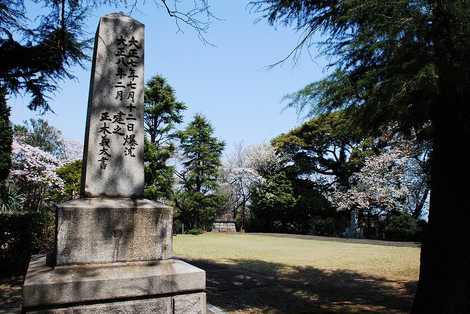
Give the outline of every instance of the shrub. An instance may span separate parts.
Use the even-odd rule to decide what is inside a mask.
[[[417,224],[415,218],[408,214],[400,214],[391,217],[385,227],[385,236],[387,240],[400,241],[411,241],[415,239],[417,232]]]
[[[205,232],[203,231],[205,230],[198,228],[194,228],[189,230],[185,233],[189,234],[194,235],[199,235]]]
[[[55,227],[54,220],[54,215],[49,211],[34,213],[0,213],[0,269],[2,269],[0,276],[12,273],[21,273],[25,271],[31,254],[44,253],[51,248],[54,240],[54,231]]]
[[[314,217],[311,221],[311,228],[309,233],[314,235],[325,236],[332,236],[336,235],[336,226],[335,219],[332,217],[328,217],[324,218],[320,217]]]

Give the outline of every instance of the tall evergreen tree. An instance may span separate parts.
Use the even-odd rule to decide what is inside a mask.
[[[200,115],[195,115],[194,119],[191,121],[185,130],[179,132],[180,145],[181,153],[183,157],[183,169],[180,174],[181,182],[181,189],[176,198],[176,205],[180,211],[180,218],[183,223],[191,228],[208,228],[212,220],[219,202],[219,198],[216,192],[217,188],[217,180],[221,163],[220,158],[224,148],[225,144],[213,136],[214,130],[206,118]]]
[[[313,34],[320,31],[325,37],[323,51],[332,61],[331,66],[336,69],[329,77],[306,87],[293,97],[291,104],[311,108],[311,114],[345,108],[350,109],[350,117],[370,132],[376,132],[381,126],[392,124],[399,127],[403,133],[416,132],[421,138],[430,138],[433,143],[431,179],[431,198],[428,227],[421,251],[420,277],[412,313],[468,313],[470,309],[470,253],[464,249],[468,238],[467,227],[470,216],[470,202],[466,196],[467,185],[463,184],[470,175],[470,164],[465,153],[455,154],[455,148],[467,142],[470,135],[470,87],[470,0],[399,0],[395,1],[367,0],[342,1],[338,0],[260,0],[253,2],[256,8],[271,23],[280,23],[293,26],[305,34],[298,47],[314,44]]]
[[[8,176],[11,163],[11,154],[12,134],[12,130],[9,119],[10,113],[10,109],[7,104],[6,97],[4,90],[0,86],[0,194],[2,191],[3,183]]]
[[[178,102],[173,89],[162,76],[157,75],[150,80],[146,85],[145,91],[144,114],[144,124],[146,135],[144,154],[145,165],[146,197],[153,199],[162,198],[171,198],[172,194],[174,167],[167,165],[168,161],[173,155],[175,151],[174,141],[176,136],[175,126],[182,122],[183,116],[182,112],[187,108],[182,102]]]

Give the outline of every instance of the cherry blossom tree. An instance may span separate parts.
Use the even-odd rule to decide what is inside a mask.
[[[425,171],[421,164],[423,156],[422,150],[417,150],[412,140],[400,140],[383,149],[379,155],[367,157],[361,170],[353,174],[350,178],[350,188],[345,191],[337,189],[330,193],[330,201],[340,210],[352,210],[351,229],[357,229],[357,212],[368,211],[380,216],[386,216],[392,213],[407,213],[419,218],[421,210],[416,214],[418,203],[422,206],[422,202],[428,198],[428,184]]]
[[[24,201],[23,206],[23,210],[31,210],[33,211],[41,209],[50,192],[59,189],[63,188],[63,182],[55,171],[60,165],[60,161],[51,154],[44,151],[39,148],[23,143],[14,139],[12,146],[12,165],[10,173],[10,184],[15,186],[23,196]]]
[[[243,231],[246,225],[247,207],[250,201],[252,191],[254,186],[264,181],[263,174],[269,174],[275,172],[280,169],[280,160],[272,146],[268,144],[263,144],[253,145],[245,147],[240,143],[235,146],[234,153],[224,161],[220,178],[220,188],[226,199],[226,210],[232,210],[235,218],[240,210],[241,226]]]

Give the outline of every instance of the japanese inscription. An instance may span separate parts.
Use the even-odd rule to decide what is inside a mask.
[[[130,158],[136,158],[135,150],[138,145],[135,134],[135,124],[136,118],[134,115],[136,107],[136,99],[135,92],[137,87],[139,75],[136,69],[140,63],[142,56],[142,45],[133,35],[128,38],[121,34],[116,40],[115,45],[115,51],[116,63],[115,76],[116,82],[114,83],[112,96],[118,103],[118,107],[116,112],[112,112],[104,111],[100,112],[100,127],[98,131],[100,149],[97,157],[102,170],[106,169],[112,156],[109,151],[111,140],[120,142],[123,148],[121,153]]]
[[[96,37],[89,98],[84,158],[84,178],[82,184],[82,193],[86,196],[112,196],[135,197],[143,194],[143,101],[144,83],[143,79],[144,45],[144,25],[123,14],[110,14],[101,18]]]

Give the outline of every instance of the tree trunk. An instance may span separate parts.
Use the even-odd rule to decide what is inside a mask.
[[[452,137],[463,130],[457,130],[450,124],[441,122],[438,126],[439,130],[434,145],[432,165],[432,187],[429,220],[421,253],[420,278],[412,313],[428,314],[433,313],[451,314],[456,313],[470,313],[470,279],[469,275],[470,261],[468,256],[469,238],[468,227],[470,210],[468,192],[468,185],[464,182],[470,178],[469,163],[463,158],[464,154],[454,154],[452,149],[463,144]],[[460,165],[459,169],[448,169],[451,164]]]
[[[459,35],[460,21],[455,19],[456,6],[454,1],[437,1],[433,13],[436,17],[433,22],[436,63],[439,79],[439,97],[432,109],[432,121],[434,130],[433,151],[431,168],[431,197],[428,226],[421,252],[420,276],[412,314],[428,314],[432,313],[453,314],[470,313],[470,273],[469,242],[470,204],[469,191],[470,165],[467,155],[462,152],[470,138],[469,116],[470,84],[470,70],[462,67],[468,63],[468,50],[456,45],[455,36]],[[456,146],[461,150],[456,153]]]
[[[425,190],[423,194],[419,200],[418,201],[416,205],[412,215],[415,219],[419,219],[419,218],[421,215],[429,193],[429,188],[425,188]]]

